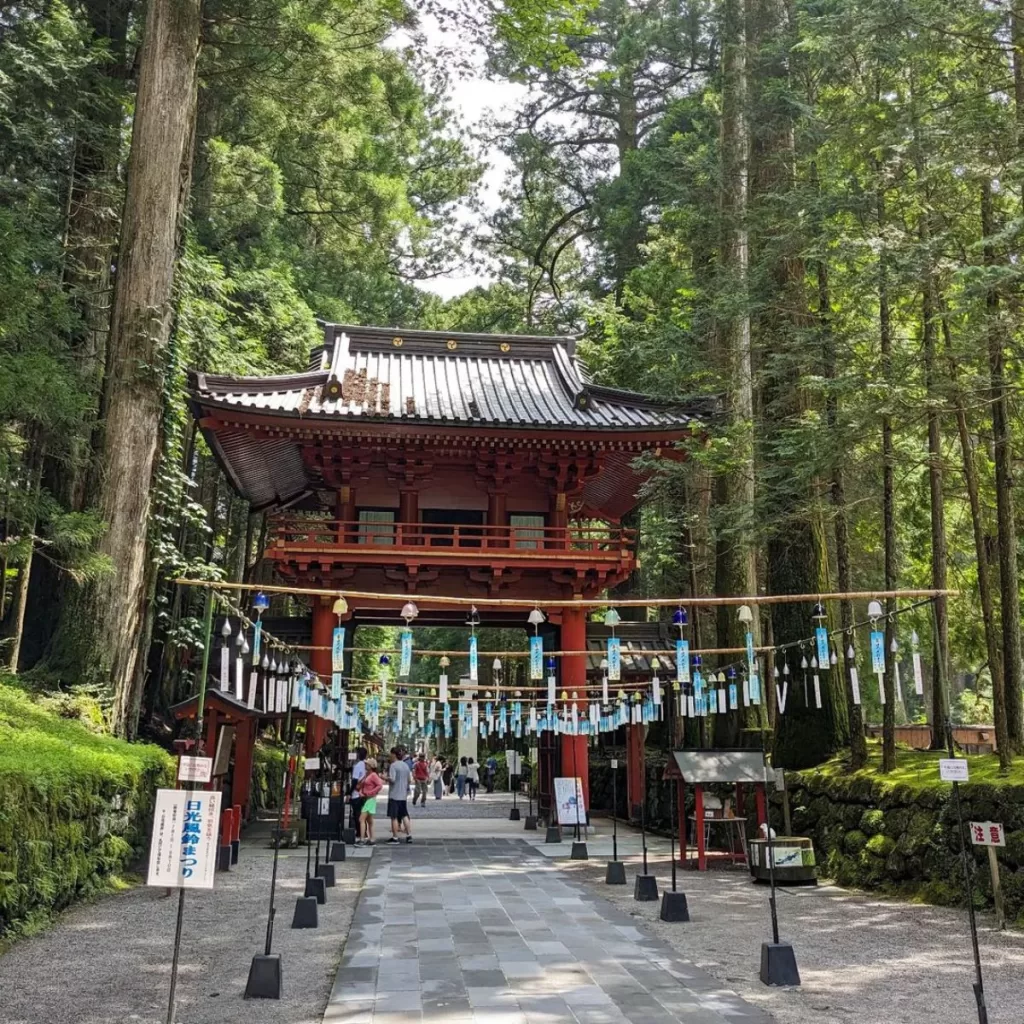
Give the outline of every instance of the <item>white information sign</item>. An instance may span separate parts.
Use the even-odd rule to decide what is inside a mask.
[[[180,756],[179,761],[177,780],[184,782],[198,782],[203,783],[208,782],[212,779],[213,758],[204,757]]]
[[[510,776],[517,776],[522,774],[522,757],[518,752],[511,750],[506,750],[507,769]]]
[[[221,806],[220,792],[158,789],[156,802],[146,885],[176,888],[213,888],[217,848],[217,839]]]
[[[1005,836],[1003,824],[989,821],[977,822],[971,821],[969,825],[972,844],[986,846],[1005,846]]]
[[[305,770],[310,771],[320,770],[320,757],[306,757],[304,763]]]
[[[967,760],[962,758],[956,758],[952,759],[939,759],[940,778],[942,781],[959,782],[964,782],[969,780],[968,764]]]
[[[586,804],[580,778],[556,777],[554,781],[557,817],[559,824],[566,825],[585,824],[587,819]]]
[[[615,771],[618,767],[618,759],[610,759],[610,768]]]

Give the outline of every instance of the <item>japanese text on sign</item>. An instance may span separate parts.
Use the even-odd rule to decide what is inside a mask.
[[[159,789],[157,793],[151,842],[147,885],[180,888],[213,888],[217,835],[221,804],[221,794],[216,792]]]
[[[212,758],[200,757],[180,756],[177,777],[179,781],[204,783],[211,781],[213,762]]]
[[[989,821],[983,822],[972,822],[969,825],[972,844],[986,846],[1006,846],[1003,824]]]
[[[961,782],[968,781],[969,777],[968,766],[967,760],[962,758],[955,758],[951,759],[939,759],[940,778],[942,781]]]

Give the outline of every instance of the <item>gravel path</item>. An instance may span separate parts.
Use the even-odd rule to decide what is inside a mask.
[[[368,861],[354,858],[337,865],[337,884],[320,910],[318,930],[291,930],[290,925],[296,896],[303,894],[305,850],[281,851],[273,950],[283,955],[284,998],[280,1002],[242,999],[252,955],[263,950],[273,853],[251,830],[243,841],[239,863],[227,874],[218,874],[214,890],[187,893],[178,986],[177,1020],[189,1024],[320,1024]],[[141,887],[70,910],[42,935],[19,942],[0,959],[0,1023],[11,1024],[164,1024],[178,896],[165,897],[164,891]]]
[[[659,921],[659,903],[636,903],[632,898],[633,876],[641,869],[635,859],[628,861],[626,888],[604,885],[605,861],[565,862],[560,866],[583,877],[589,886],[643,922],[645,927],[752,1003],[768,1010],[782,1024],[969,1024],[978,1018],[972,990],[973,964],[966,912],[883,900],[830,886],[779,891],[778,906],[781,939],[793,942],[803,985],[796,990],[763,987],[757,976],[761,941],[771,938],[767,888],[753,885],[745,873],[719,870],[703,873],[679,871],[679,888],[687,892],[691,923],[666,924]],[[984,914],[979,921],[983,974],[991,1024],[1024,1023],[1024,934],[994,931],[994,918]],[[650,861],[662,892],[670,887],[670,860],[666,857]]]

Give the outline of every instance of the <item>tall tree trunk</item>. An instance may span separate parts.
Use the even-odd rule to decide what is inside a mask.
[[[1008,770],[1012,760],[1009,744],[1002,662],[991,581],[989,547],[986,536],[985,519],[981,502],[979,477],[974,446],[968,423],[965,399],[957,378],[958,374],[948,322],[944,317],[942,323],[943,337],[953,389],[953,402],[962,457],[963,473],[970,509],[978,578],[978,585],[989,669],[992,682],[994,727],[1001,767]]]
[[[892,365],[892,333],[888,273],[888,258],[884,245],[879,254],[878,271],[879,333],[882,376],[887,392],[884,398],[881,419],[883,476],[882,491],[882,524],[884,555],[884,590],[893,591],[897,583],[897,566],[894,465],[895,460],[892,418],[888,409],[894,383]],[[896,609],[895,599],[886,600],[884,693],[886,697],[883,712],[882,772],[890,772],[896,768],[895,727],[895,660],[890,652],[894,638],[893,619]],[[883,188],[879,183],[876,193],[877,226],[880,234],[884,231],[886,220],[885,198]]]
[[[931,580],[933,590],[947,589],[947,550],[944,508],[945,495],[940,404],[942,400],[938,390],[936,360],[936,331],[937,311],[935,275],[929,261],[922,286],[922,337],[928,409],[927,413],[931,542]],[[942,683],[950,679],[948,613],[947,597],[941,596],[935,599],[933,650],[933,665],[930,708],[931,732],[931,748],[936,750],[944,748],[944,727],[949,713],[948,696]],[[927,225],[922,221],[923,241],[929,241]]]
[[[45,459],[45,443],[37,437],[30,440],[28,447],[30,453],[26,476],[28,488],[28,515],[22,527],[29,543],[27,552],[18,572],[9,618],[10,625],[8,646],[5,659],[7,669],[13,673],[18,671],[34,557],[35,541],[41,484]]]
[[[1009,754],[1017,754],[1024,743],[1024,708],[1022,704],[1020,609],[1013,481],[1013,456],[1005,362],[1004,333],[1000,318],[1000,299],[996,286],[991,283],[986,292],[986,330],[990,385],[989,390],[993,437],[1000,578],[1000,611],[1004,660],[1003,667]],[[990,183],[984,181],[981,188],[981,224],[983,239],[983,258],[986,267],[991,268],[997,264],[993,241],[995,226]]]
[[[196,85],[196,65],[201,28],[200,0],[150,0],[144,33],[119,255],[115,280],[105,392],[105,420],[99,466],[97,505],[108,527],[99,547],[110,559],[114,571],[67,602],[57,640],[62,657],[77,657],[94,677],[111,685],[114,697],[112,724],[117,734],[131,735],[138,702],[136,666],[146,587],[147,527],[161,420],[163,373],[172,315],[172,288],[179,233],[179,212],[190,169]]]
[[[833,448],[830,496],[832,506],[838,589],[841,593],[850,593],[852,589],[848,519],[843,462],[844,447],[839,434],[839,403],[836,389],[837,359],[835,339],[832,327],[828,261],[823,258],[816,262],[818,297],[818,317],[821,334],[825,380],[829,382],[826,400],[826,420]],[[855,770],[866,765],[867,753],[861,705],[855,702],[850,672],[852,664],[847,652],[852,642],[854,617],[852,602],[844,599],[840,604],[840,623],[844,638],[838,643],[847,699],[847,715],[850,738],[851,768]]]
[[[721,126],[720,239],[720,286],[725,294],[739,295],[735,311],[719,319],[715,338],[717,368],[726,393],[726,413],[732,444],[729,468],[719,471],[715,483],[715,501],[719,515],[715,557],[715,589],[719,595],[746,595],[756,593],[756,551],[753,529],[755,491],[754,464],[754,392],[750,321],[746,303],[749,250],[747,221],[748,143],[745,107],[747,86],[745,17],[741,0],[725,0],[722,7],[722,63],[723,85]],[[743,632],[734,609],[720,608],[718,615],[718,641],[720,646],[742,646]]]

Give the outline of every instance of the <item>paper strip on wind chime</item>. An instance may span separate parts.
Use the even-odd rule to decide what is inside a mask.
[[[469,677],[472,682],[478,682],[478,641],[474,634],[470,639],[469,646]]]
[[[912,653],[913,672],[915,688],[916,695],[924,695],[924,685],[921,655],[919,651],[915,649]]]
[[[447,704],[449,698],[448,689],[448,678],[447,674],[441,674],[439,677],[439,699],[442,704]]]
[[[261,647],[262,631],[262,622],[258,618],[254,624],[253,655],[253,662],[256,663],[259,661]]]
[[[334,671],[332,674],[332,688],[331,693],[332,699],[336,700],[340,697],[342,684],[342,675],[340,671]]]
[[[681,683],[690,683],[690,662],[689,641],[682,639],[676,639],[675,644],[676,672],[676,682]]]
[[[872,671],[878,674],[885,674],[885,668],[884,633],[878,630],[873,630],[870,635],[871,654],[872,664]]]
[[[249,687],[247,705],[251,710],[255,708],[257,688],[258,684],[258,672],[256,668],[253,668],[250,673]]]
[[[828,669],[830,664],[830,655],[828,643],[828,634],[826,629],[819,625],[815,630],[815,634],[818,664],[821,669]]]
[[[335,627],[333,631],[332,642],[332,673],[344,673],[344,651],[346,631],[344,627]]]
[[[412,657],[413,643],[412,631],[408,630],[403,630],[401,634],[400,653],[400,665],[399,674],[402,678],[406,677],[410,674]]]
[[[227,691],[229,688],[229,665],[230,653],[229,648],[225,642],[221,647],[221,657],[219,686],[222,691]]]
[[[540,636],[532,636],[529,638],[530,644],[529,648],[530,658],[530,679],[534,681],[543,679],[543,638]]]
[[[620,639],[617,637],[608,637],[607,642],[608,680],[617,681],[621,679],[621,652]]]

